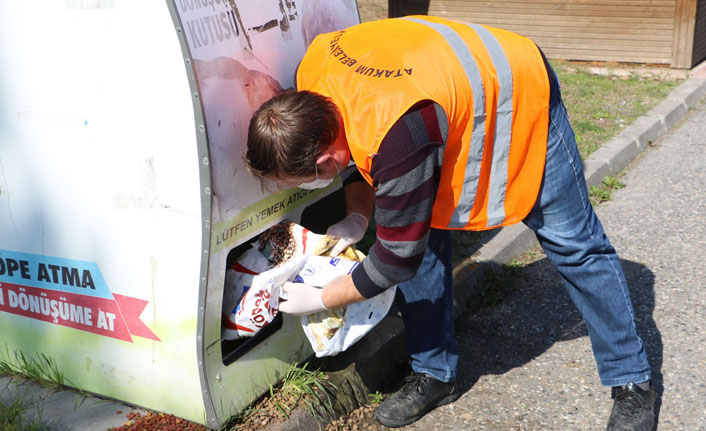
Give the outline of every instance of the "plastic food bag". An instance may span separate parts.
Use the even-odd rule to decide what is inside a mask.
[[[381,294],[369,299],[340,308],[327,310],[301,317],[302,327],[317,357],[332,356],[344,351],[360,339],[385,317],[393,302],[396,288],[392,287]],[[351,273],[359,262],[345,259],[319,256],[309,256],[303,269],[294,280],[316,286],[323,286],[338,276]]]
[[[284,221],[265,231],[251,249],[244,252],[226,272],[222,309],[222,328],[221,335],[223,340],[232,340],[244,337],[251,337],[276,317],[279,300],[279,294],[273,296],[274,285],[266,283],[267,278],[275,274],[294,257],[303,255],[307,248],[313,249],[321,239],[321,235],[316,235],[301,226],[288,221]],[[262,309],[261,305],[266,303],[267,307]],[[271,273],[265,271],[276,270]]]
[[[223,304],[222,329],[222,338],[229,340],[245,337],[252,337],[261,329],[273,321],[278,312],[280,288],[284,282],[293,280],[297,273],[301,271],[306,260],[305,256],[295,257],[285,264],[279,267],[272,268],[266,258],[254,249],[245,252],[226,276],[226,287]]]
[[[258,242],[258,249],[275,265],[283,264],[294,256],[308,255],[306,265],[294,280],[316,286],[323,286],[338,276],[350,273],[365,258],[364,254],[352,247],[348,247],[337,258],[325,257],[337,241],[325,235],[316,234],[299,225],[289,221],[284,221],[262,234]],[[301,317],[302,327],[317,357],[331,356],[347,349],[373,328],[387,313],[394,299],[396,287],[392,287],[381,294],[369,299],[341,308],[324,311]]]
[[[245,292],[249,290],[255,276],[271,268],[269,261],[258,251],[254,247],[245,251],[239,258],[226,272],[222,310],[222,338],[226,340],[233,340],[245,336],[253,336],[254,332],[244,327],[239,327],[236,321],[236,313]]]
[[[290,281],[301,271],[307,260],[305,256],[296,256],[284,265],[269,270],[253,277],[252,284],[243,296],[235,311],[235,320],[239,332],[245,333],[250,330],[252,335],[274,320],[278,312],[280,289],[285,282]]]

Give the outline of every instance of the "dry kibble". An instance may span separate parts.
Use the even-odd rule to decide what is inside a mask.
[[[147,413],[144,417],[138,412],[129,412],[126,416],[128,420],[125,424],[120,427],[111,429],[111,431],[207,431],[207,428],[201,425],[187,421],[172,415]]]
[[[294,223],[285,221],[274,226],[261,234],[258,240],[259,250],[263,251],[269,243],[271,251],[269,258],[270,262],[275,265],[279,265],[286,262],[293,257],[296,251],[296,242],[292,233],[293,231]]]

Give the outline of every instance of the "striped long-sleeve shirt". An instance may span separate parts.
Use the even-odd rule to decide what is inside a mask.
[[[375,219],[377,226],[377,241],[370,249],[368,256],[352,275],[357,290],[365,297],[371,297],[394,285],[413,278],[421,264],[428,241],[432,210],[438,186],[448,127],[446,115],[440,106],[430,101],[423,101],[416,104],[395,123],[383,140],[373,160],[370,172],[374,185],[377,189],[375,197]]]

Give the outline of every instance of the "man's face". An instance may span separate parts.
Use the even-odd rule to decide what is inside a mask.
[[[271,175],[264,177],[268,182],[274,184],[278,190],[294,187],[299,187],[308,189],[323,188],[332,182],[335,177],[339,174],[340,170],[333,156],[329,153],[325,151],[319,156],[315,165],[315,174],[302,177],[294,177],[284,174]]]

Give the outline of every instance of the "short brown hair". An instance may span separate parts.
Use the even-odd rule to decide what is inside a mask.
[[[253,115],[249,125],[245,164],[250,173],[260,179],[268,175],[278,175],[282,174],[293,177],[302,177],[314,174],[316,161],[322,150],[328,148],[336,139],[339,127],[337,107],[328,97],[309,91],[289,91],[278,95],[265,102]]]

